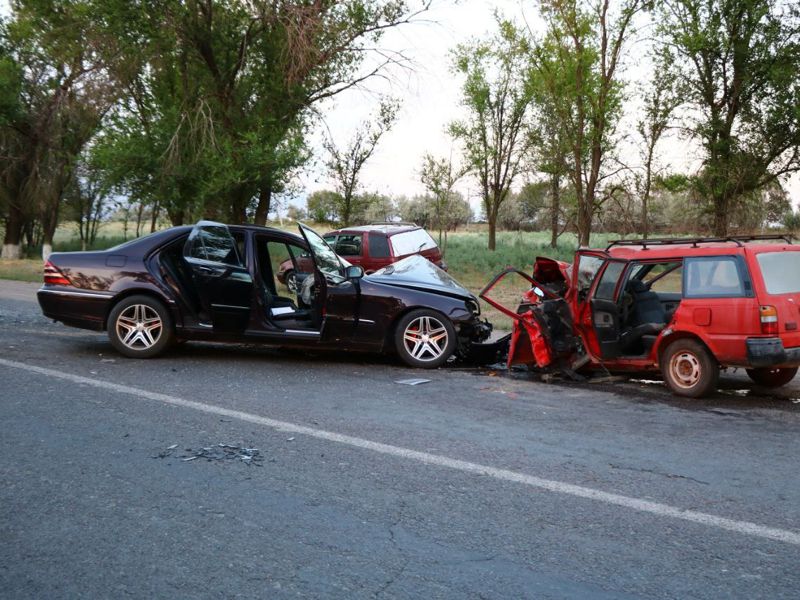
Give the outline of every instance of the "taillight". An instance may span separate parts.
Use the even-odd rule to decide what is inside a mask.
[[[71,283],[57,267],[48,260],[44,265],[44,283],[54,285],[66,285],[70,287]]]
[[[759,311],[760,316],[761,330],[763,334],[775,335],[779,334],[778,321],[777,309],[773,306],[760,306]]]

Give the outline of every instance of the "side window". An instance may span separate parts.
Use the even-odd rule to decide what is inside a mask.
[[[388,239],[385,235],[379,232],[369,232],[369,253],[371,258],[390,258],[390,253]]]
[[[624,262],[613,261],[608,264],[605,270],[596,289],[594,297],[598,299],[607,300],[614,300],[614,294],[620,277],[626,265]]]
[[[336,235],[326,235],[322,237],[328,244],[331,248],[335,250],[336,243],[337,237]]]
[[[577,278],[577,293],[580,300],[585,298],[598,272],[605,261],[601,258],[589,255],[582,255],[579,259]]]
[[[236,266],[242,266],[237,242],[226,227],[212,226],[202,226],[190,242],[189,257]],[[244,242],[244,237],[242,233],[242,245]]]
[[[359,234],[339,234],[335,249],[336,253],[342,256],[360,256],[362,253],[362,236]]]
[[[650,286],[651,291],[659,293],[675,293],[680,294],[682,290],[683,269],[680,266],[663,274],[659,277],[657,277]]]
[[[726,257],[708,257],[686,258],[685,263],[684,288],[684,297],[689,298],[718,297],[742,297],[747,295],[746,290],[750,288],[745,284],[740,264],[736,257],[728,256]]]

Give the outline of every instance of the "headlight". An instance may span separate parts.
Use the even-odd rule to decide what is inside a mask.
[[[480,306],[478,302],[472,299],[470,299],[465,301],[466,306],[468,310],[477,316],[480,315]]]

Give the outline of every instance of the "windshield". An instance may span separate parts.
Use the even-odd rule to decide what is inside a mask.
[[[759,264],[766,289],[768,294],[800,293],[800,252],[794,251],[787,251],[783,252],[764,252],[757,255],[757,259]]]
[[[300,225],[301,232],[307,241],[310,247],[317,267],[323,275],[332,277],[336,279],[342,279],[342,265],[339,258],[319,234],[304,225]]]

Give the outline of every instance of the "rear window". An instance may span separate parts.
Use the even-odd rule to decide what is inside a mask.
[[[427,232],[423,229],[415,230],[401,233],[391,236],[391,243],[395,256],[400,256],[417,253],[424,250],[436,248],[437,246],[435,242]]]
[[[767,252],[758,254],[757,258],[762,274],[767,293],[772,294],[800,293],[800,252],[793,251],[785,252]]]

